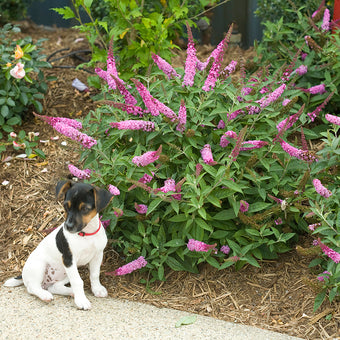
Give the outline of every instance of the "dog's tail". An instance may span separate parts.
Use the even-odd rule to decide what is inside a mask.
[[[23,283],[22,275],[19,275],[19,276],[12,278],[9,279],[5,281],[5,284],[4,282],[3,286],[8,287],[16,287],[22,285]]]

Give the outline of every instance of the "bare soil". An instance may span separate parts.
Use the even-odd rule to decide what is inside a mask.
[[[313,314],[314,299],[319,289],[315,274],[308,267],[311,258],[300,256],[295,249],[283,255],[276,261],[263,261],[260,269],[248,266],[237,272],[231,267],[221,271],[204,264],[200,269],[200,274],[194,274],[167,270],[165,282],[157,282],[147,286],[140,283],[141,279],[148,279],[147,273],[136,272],[122,277],[105,276],[125,262],[109,243],[106,249],[104,262],[102,268],[102,281],[107,288],[111,297],[122,298],[152,304],[159,307],[168,307],[210,316],[228,321],[254,326],[307,339],[340,339],[340,306],[336,303],[330,305],[327,301]],[[58,134],[49,126],[35,119],[31,113],[19,129],[41,133],[39,138],[49,142],[38,145],[47,155],[46,160],[36,159],[21,159],[5,160],[9,156],[14,156],[19,153],[9,148],[6,153],[0,154],[0,280],[19,274],[27,257],[45,235],[53,228],[58,226],[63,220],[63,209],[60,203],[56,202],[54,192],[57,180],[69,176],[67,166],[69,162],[80,166],[77,149],[71,141],[62,136],[57,140],[50,140]],[[63,116],[75,118],[85,115],[97,106],[90,97],[96,92],[91,89],[90,94],[79,92],[72,87],[72,80],[77,78],[86,83],[88,72],[73,69],[80,61],[70,57],[66,57],[52,63],[54,67],[45,71],[46,75],[56,76],[57,80],[49,83],[49,88],[44,100],[44,114],[54,116]],[[80,33],[71,29],[46,29],[24,22],[21,35],[30,35],[35,41],[40,38],[48,38],[44,43],[45,54],[49,55],[56,51],[65,48],[69,49],[58,53],[55,57],[67,54],[71,51],[87,49],[86,39],[77,43],[76,38],[84,38]],[[247,59],[251,52],[233,48],[226,56],[226,60],[243,58]],[[311,241],[308,237],[302,237],[299,246],[308,247]],[[200,48],[202,55],[211,51],[212,46]],[[87,269],[83,269],[83,277],[87,277]],[[2,181],[9,181],[9,185],[2,185]],[[175,61],[180,63],[181,55]],[[67,65],[73,68],[60,68]],[[61,145],[66,141],[67,145]]]

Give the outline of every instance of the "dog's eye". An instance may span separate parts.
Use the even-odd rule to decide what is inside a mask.
[[[84,213],[88,213],[90,210],[90,208],[86,206],[82,206],[81,208],[81,212]]]

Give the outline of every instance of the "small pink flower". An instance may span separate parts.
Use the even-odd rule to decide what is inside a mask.
[[[230,139],[236,139],[237,137],[237,136],[236,132],[232,131],[233,130],[228,130],[228,131],[224,133],[225,134],[221,136],[220,142],[220,146],[223,147],[227,147],[230,142]]]
[[[158,189],[156,189],[156,192],[163,191],[161,192],[166,193],[170,191],[176,192],[176,184],[174,179],[168,179],[164,181],[164,186]]]
[[[165,73],[167,76],[169,80],[170,78],[171,80],[172,76],[180,78],[181,77],[169,63],[159,56],[153,53],[152,54],[152,58],[157,65],[159,69]]]
[[[155,151],[149,151],[140,156],[135,156],[132,160],[132,162],[138,166],[145,166],[151,163],[152,163],[158,159],[162,151],[162,145]]]
[[[325,271],[317,277],[318,281],[322,282],[329,279],[329,275],[331,275],[331,273],[327,271]]]
[[[24,148],[27,146],[23,143],[18,143],[15,141],[12,142],[14,147],[20,148]]]
[[[234,112],[228,113],[227,112],[227,117],[229,121],[235,119],[238,115],[243,114],[244,114],[244,111],[241,109],[235,111]]]
[[[10,134],[11,139],[12,138],[16,138],[17,136],[17,134],[16,133],[12,131]]]
[[[308,69],[309,68],[305,65],[303,65],[299,66],[296,70],[296,73],[301,76],[307,73]]]
[[[113,209],[114,211],[114,215],[118,218],[122,216],[123,216],[123,210],[119,208],[114,207]]]
[[[237,61],[233,60],[225,67],[224,72],[225,72],[229,75],[235,71],[237,65]]]
[[[225,127],[225,122],[222,120],[220,120],[217,126],[217,129],[224,129]]]
[[[25,73],[26,73],[24,69],[24,64],[18,62],[14,68],[10,70],[10,75],[13,77],[17,79],[21,79],[25,77]]]
[[[228,255],[230,251],[230,247],[226,245],[223,245],[220,249],[221,252],[227,255]]]
[[[109,192],[113,195],[115,196],[120,195],[120,191],[119,190],[116,186],[109,184],[108,187]]]
[[[110,224],[111,220],[99,220],[101,221],[102,225],[104,228],[104,229],[108,229],[107,228]],[[103,217],[101,215],[100,219]]]
[[[128,274],[138,269],[140,269],[146,266],[147,264],[147,262],[143,256],[140,256],[139,258],[135,260],[120,267],[113,272],[111,273],[106,273],[106,275],[113,275],[117,276],[124,275]]]
[[[213,154],[212,156],[211,146],[208,144],[206,144],[201,151],[201,155],[204,162],[205,163],[211,165],[216,165],[217,163],[217,162],[213,160]]]
[[[80,169],[69,163],[68,168],[70,172],[73,176],[78,178],[81,179],[86,179],[90,178],[90,175],[92,171],[89,169],[80,170]]]
[[[282,102],[282,106],[286,106],[290,101],[291,103],[291,100],[286,98],[286,100],[285,98]]]
[[[147,213],[147,209],[148,209],[147,205],[141,204],[137,204],[135,201],[134,207],[135,205],[135,210],[140,214],[145,214]]]
[[[276,225],[281,225],[283,222],[281,218],[278,218],[278,219],[274,221]]]
[[[321,226],[322,223],[316,223],[308,225],[308,229],[312,231],[315,231],[315,227],[316,228],[320,226]]]
[[[187,246],[187,248],[191,251],[197,251],[207,252],[212,249],[216,247],[216,243],[212,245],[209,245],[203,242],[192,239],[189,239]]]
[[[312,181],[315,189],[318,194],[326,198],[330,197],[332,194],[332,192],[322,185],[321,181],[319,179],[315,179]]]
[[[340,261],[340,254],[327,246],[320,241],[320,239],[317,240],[319,246],[320,246],[322,251],[331,259],[336,263],[339,263]]]
[[[328,114],[325,115],[326,120],[333,124],[339,125],[340,127],[340,117],[334,115]]]
[[[283,201],[283,200],[276,197],[270,194],[268,194],[268,198],[269,197],[275,201],[276,203],[281,205]]]
[[[240,211],[243,212],[247,212],[249,208],[249,203],[247,201],[243,200],[241,200],[240,203]]]

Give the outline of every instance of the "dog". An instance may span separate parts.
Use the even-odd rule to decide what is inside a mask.
[[[114,196],[105,189],[99,189],[89,184],[66,180],[57,182],[56,189],[57,199],[63,199],[63,204],[66,214],[66,221],[44,238],[34,251],[29,256],[22,270],[22,275],[7,280],[3,286],[14,287],[24,284],[29,294],[35,295],[45,302],[51,301],[54,294],[73,296],[76,306],[80,309],[87,310],[92,307],[84,292],[83,283],[77,268],[81,266],[89,264],[91,289],[95,297],[107,297],[107,289],[101,285],[99,278],[104,249],[107,243],[107,238],[105,230],[101,224],[98,213],[106,207]],[[70,287],[66,286],[69,282]]]

